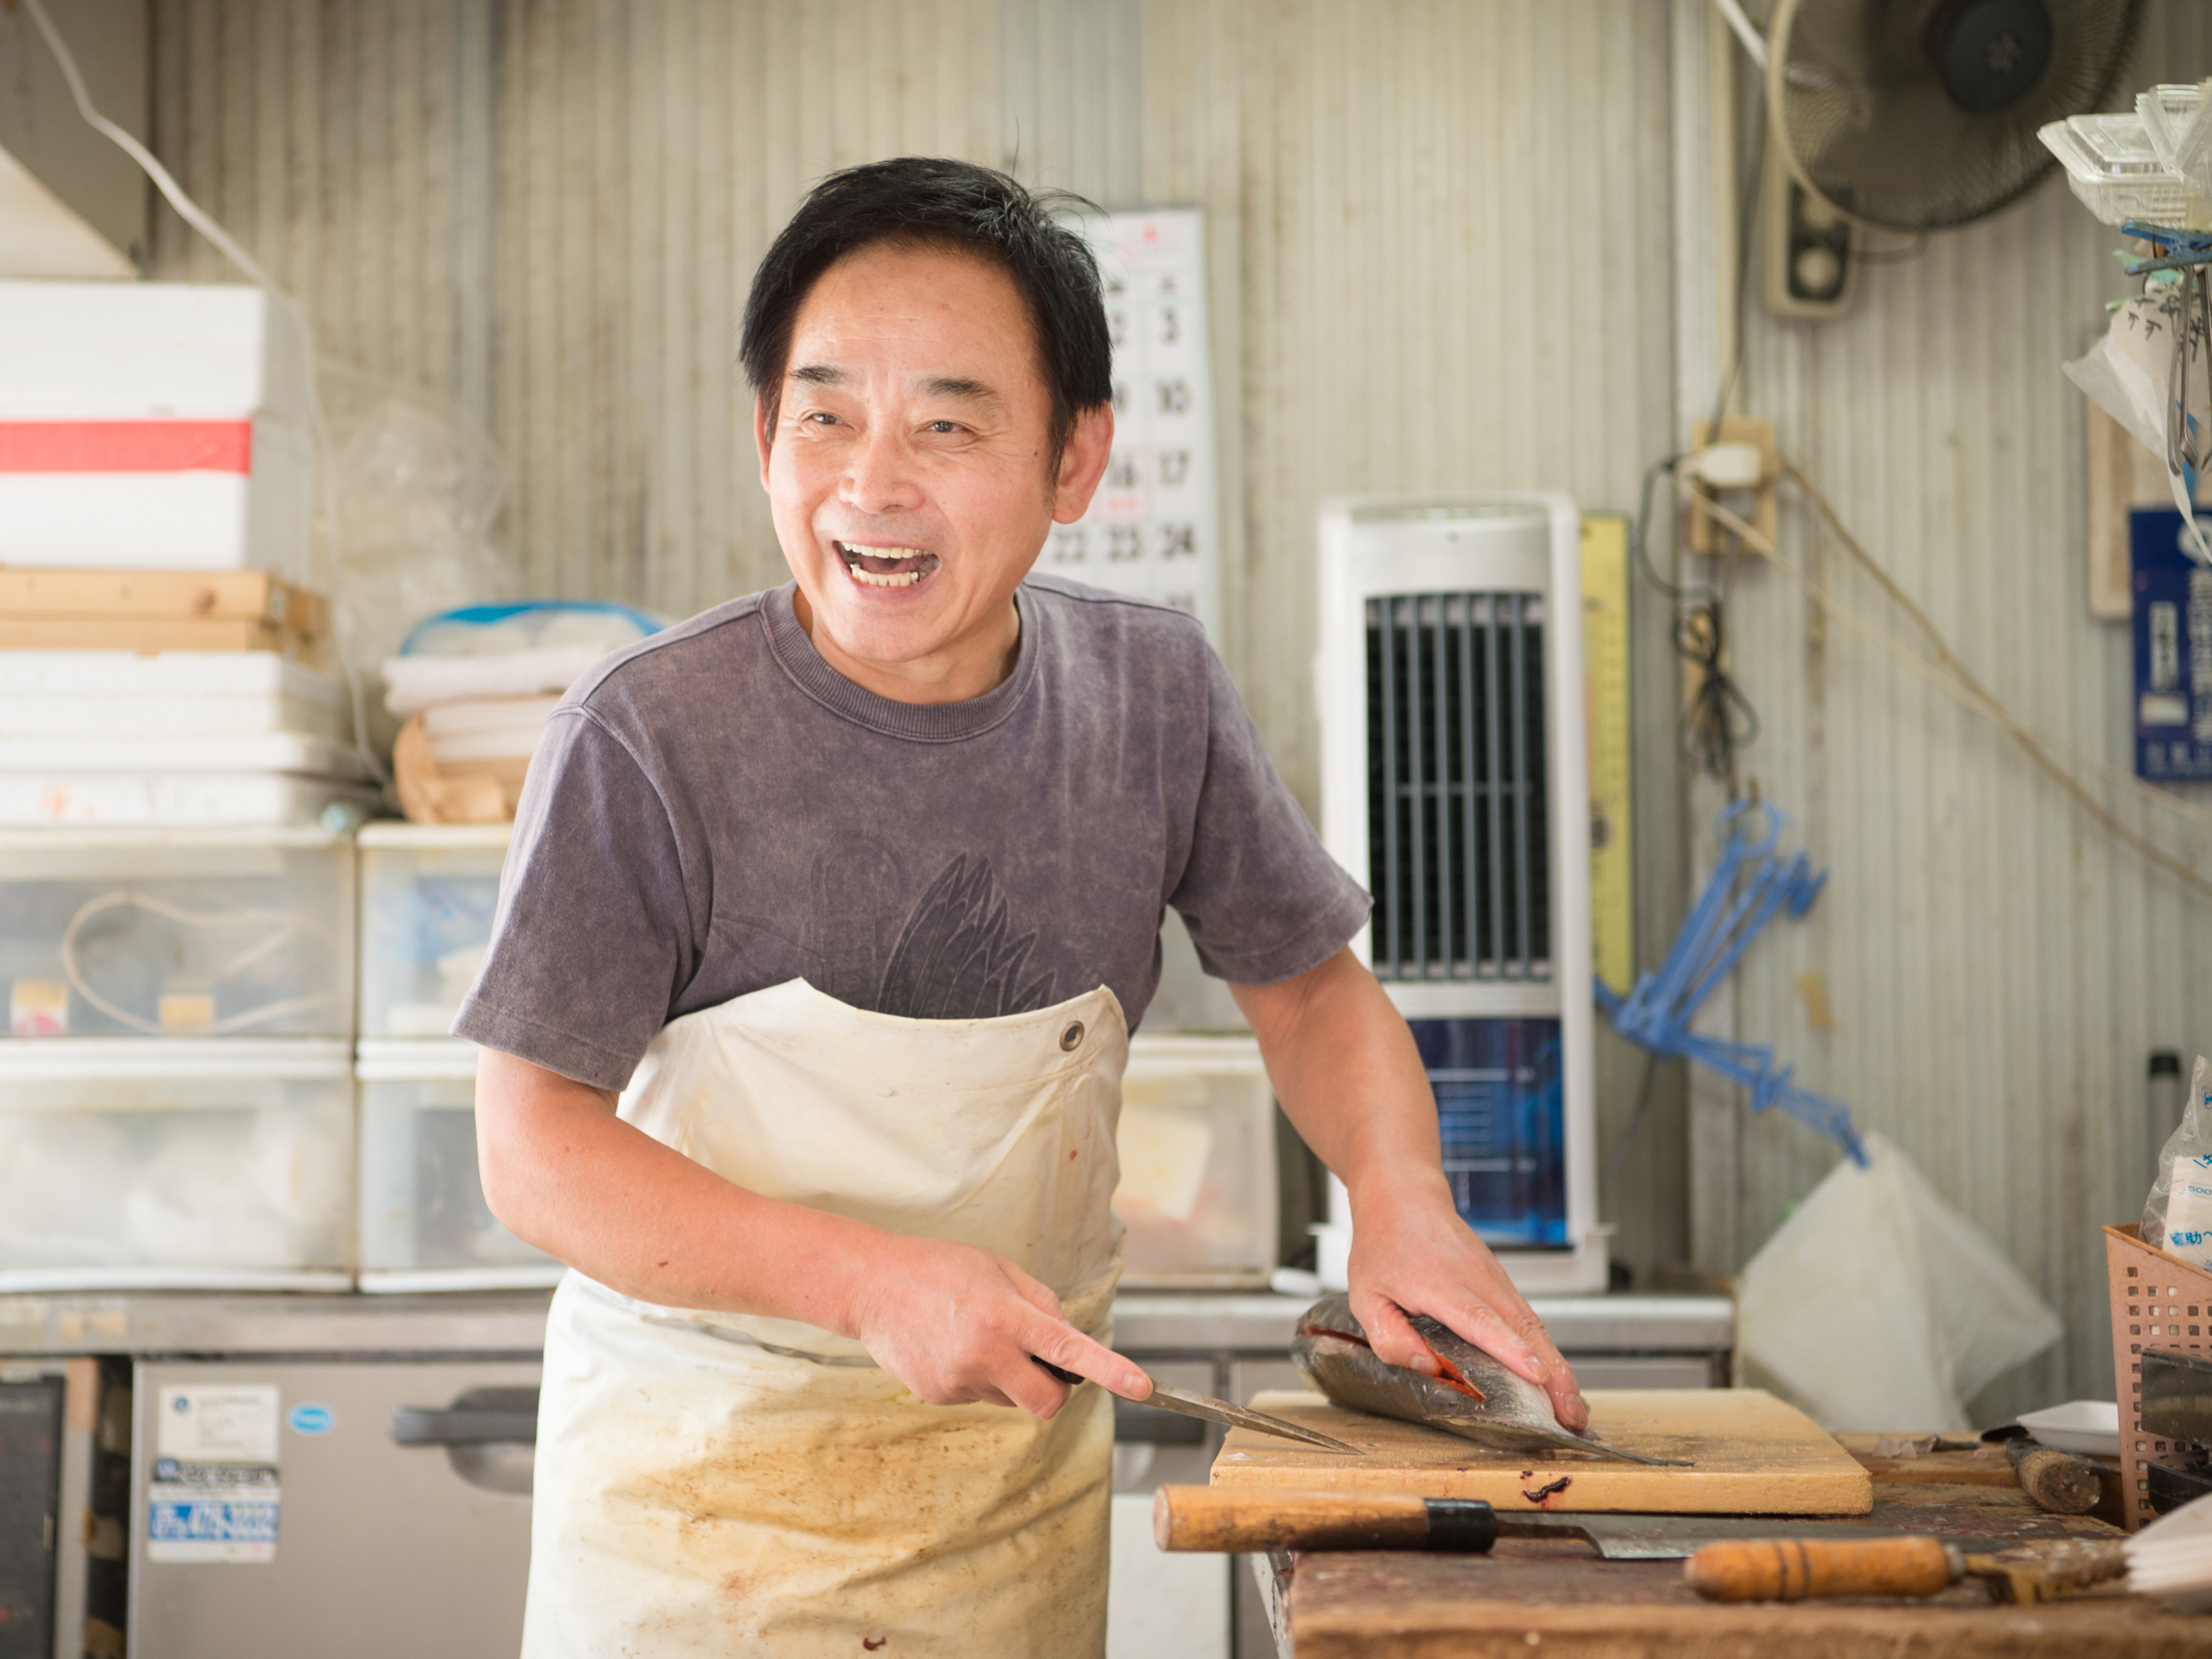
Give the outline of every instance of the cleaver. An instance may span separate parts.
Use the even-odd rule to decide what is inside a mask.
[[[1711,1516],[1498,1511],[1485,1501],[1339,1492],[1307,1492],[1171,1485],[1157,1489],[1153,1534],[1162,1551],[1257,1553],[1277,1550],[1346,1551],[1387,1549],[1485,1553],[1499,1538],[1558,1538],[1587,1541],[1607,1559],[1688,1559],[1706,1544],[1735,1540],[1812,1540],[1852,1541],[1919,1534],[1856,1522]],[[1946,1540],[1963,1549],[1990,1553],[2012,1547],[2016,1540],[1955,1536]]]

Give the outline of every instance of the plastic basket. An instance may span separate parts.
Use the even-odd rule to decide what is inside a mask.
[[[2119,1409],[2124,1527],[2132,1533],[2153,1518],[2147,1465],[2202,1449],[2196,1443],[2166,1440],[2146,1434],[2140,1422],[2142,1356],[2146,1349],[2176,1352],[2212,1358],[2212,1275],[2142,1243],[2138,1224],[2106,1226],[2116,1395]]]

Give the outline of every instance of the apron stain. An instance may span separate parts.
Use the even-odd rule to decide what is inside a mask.
[[[889,1638],[864,1638],[861,1644],[865,1650],[872,1652],[886,1645]]]

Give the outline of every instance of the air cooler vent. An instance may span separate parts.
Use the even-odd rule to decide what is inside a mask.
[[[1550,862],[1544,694],[1544,599],[1534,593],[1475,593],[1375,597],[1365,601],[1370,888],[1375,898],[1371,951],[1374,973],[1385,981],[1547,980],[1551,967]]]

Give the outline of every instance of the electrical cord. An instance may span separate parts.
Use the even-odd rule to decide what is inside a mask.
[[[331,589],[335,598],[340,547],[334,453],[314,378],[319,360],[313,331],[303,311],[223,226],[184,190],[166,167],[137,137],[100,112],[93,103],[78,64],[40,0],[22,1],[64,76],[81,118],[116,145],[142,170],[179,216],[252,281],[281,303],[278,309],[295,321],[301,335],[309,419],[321,470]],[[352,745],[380,786],[390,789],[393,779],[368,740],[365,700],[360,673],[333,641],[333,653],[348,685],[353,727]]]
[[[280,909],[245,908],[215,912],[195,911],[147,895],[120,890],[99,895],[79,908],[64,927],[59,947],[64,972],[70,984],[91,1006],[127,1028],[146,1035],[176,1035],[174,1029],[148,1019],[109,1000],[92,987],[76,959],[76,943],[82,928],[96,916],[117,908],[138,908],[185,927],[262,927],[270,930],[212,970],[211,980],[229,978],[269,957],[296,934],[320,933],[292,913]],[[327,994],[273,1000],[192,1030],[194,1035],[223,1036],[246,1030],[324,1006],[331,1000]]]
[[[2107,833],[2197,892],[2212,898],[2212,879],[2119,821],[2060,763],[2061,751],[2078,767],[2133,787],[2144,799],[2199,823],[2212,823],[2212,815],[2030,731],[1966,667],[1939,629],[1881,563],[1853,537],[1827,499],[1801,469],[1785,460],[1781,468],[1856,562],[1917,626],[1937,659],[1933,664],[1909,652],[1887,633],[1842,606],[1821,586],[1790,562],[1756,528],[1717,502],[1698,497],[1700,507],[1797,582],[1826,614],[1875,642],[1904,665],[2006,732],[2030,759]]]
[[[1686,755],[1702,769],[1734,785],[1735,753],[1756,739],[1760,724],[1755,709],[1725,668],[1725,609],[1723,592],[1714,588],[1670,582],[1660,575],[1648,552],[1653,484],[1662,474],[1675,474],[1686,455],[1677,454],[1653,463],[1644,473],[1632,535],[1633,556],[1646,580],[1676,605],[1670,636],[1674,651],[1697,671],[1697,686],[1680,717],[1680,734]]]

